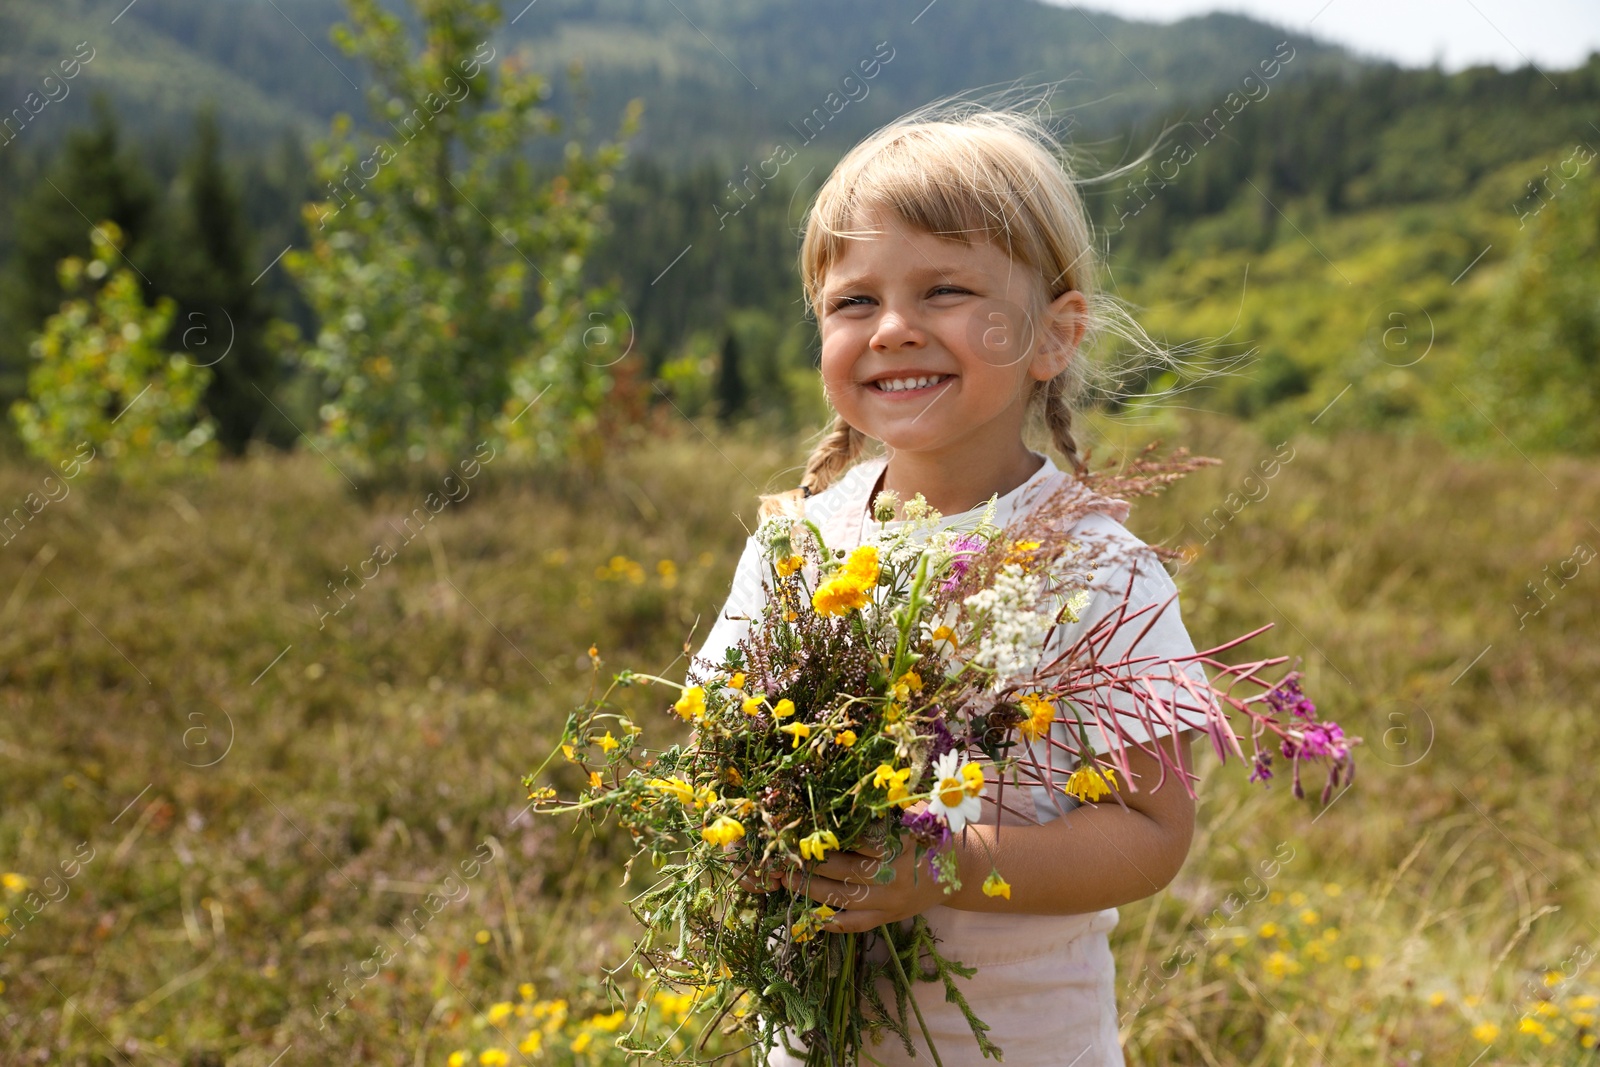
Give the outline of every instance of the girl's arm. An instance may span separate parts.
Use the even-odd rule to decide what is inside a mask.
[[[895,878],[885,886],[873,883],[881,859],[859,851],[837,853],[812,866],[810,877],[795,872],[785,876],[786,886],[839,910],[826,927],[833,932],[857,932],[916,915],[939,903],[960,910],[1026,914],[1075,914],[1118,906],[1149,897],[1170,883],[1184,863],[1192,840],[1195,817],[1194,801],[1169,770],[1164,786],[1155,788],[1161,770],[1155,757],[1130,746],[1127,760],[1142,790],[1120,789],[1126,810],[1111,798],[1080,806],[1043,825],[1004,825],[972,824],[955,840],[962,889],[949,895],[928,875],[926,864],[905,853],[894,862]],[[1170,734],[1154,740],[1187,770],[1192,764],[1192,731],[1184,731],[1176,743]],[[981,887],[991,868],[997,868],[1010,887],[1010,897],[985,895]]]

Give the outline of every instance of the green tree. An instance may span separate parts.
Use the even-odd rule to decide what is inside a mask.
[[[92,258],[66,257],[58,267],[59,281],[64,292],[91,291],[64,303],[31,346],[36,363],[28,376],[29,399],[16,401],[9,411],[29,452],[52,463],[72,453],[86,442],[111,460],[185,459],[210,455],[215,426],[210,419],[195,414],[212,372],[160,347],[176,312],[173,300],[162,296],[153,307],[147,306],[139,280],[131,269],[119,265],[122,234],[116,223],[104,219],[91,232]]]
[[[1468,387],[1474,402],[1495,426],[1524,449],[1594,453],[1600,450],[1600,193],[1599,160],[1590,152],[1586,167],[1576,167],[1578,155],[1569,155],[1565,169],[1574,175],[1546,188],[1547,202],[1527,223],[1525,234],[1511,257],[1507,276],[1483,311],[1480,329],[1472,332],[1480,339]],[[1452,415],[1451,427],[1459,439],[1472,442],[1500,436],[1484,430],[1483,417],[1469,407]]]
[[[123,234],[122,253],[133,263],[147,269],[151,237],[157,226],[158,199],[151,179],[139,163],[122,149],[117,118],[105,96],[94,96],[94,124],[72,132],[56,162],[26,195],[16,201],[16,246],[0,301],[6,326],[0,333],[0,365],[9,371],[27,366],[28,340],[59,307],[67,295],[58,281],[57,264],[66,257],[86,258],[92,254],[88,236],[90,219],[111,219]]]
[[[203,404],[216,421],[218,442],[229,454],[242,454],[261,421],[276,381],[276,362],[265,340],[269,316],[259,290],[252,284],[253,242],[242,213],[239,193],[221,161],[220,135],[214,113],[209,107],[198,116],[196,143],[182,173],[183,202],[158,282],[177,302],[177,312],[167,344],[193,363],[213,371]]]
[[[746,402],[747,390],[741,373],[739,341],[731,331],[725,339],[720,356],[716,389],[719,420],[725,424],[730,423],[742,413]]]
[[[372,0],[350,0],[351,27],[337,26],[334,37],[345,53],[362,58],[371,72],[370,104],[382,134],[356,133],[347,116],[336,117],[331,138],[315,148],[318,180],[326,199],[306,207],[312,246],[285,258],[322,325],[297,358],[321,380],[317,444],[347,456],[361,469],[452,458],[488,437],[519,451],[568,452],[595,444],[604,430],[600,417],[612,366],[631,346],[631,332],[610,290],[583,285],[584,258],[605,224],[603,199],[624,156],[618,143],[604,143],[588,155],[577,139],[567,145],[559,174],[538,176],[528,158],[535,138],[560,133],[560,120],[538,105],[549,93],[545,80],[508,59],[495,68],[494,29],[502,17],[498,2],[417,0],[422,49],[416,50],[401,20]],[[623,119],[619,139],[632,135],[641,105],[634,100]]]

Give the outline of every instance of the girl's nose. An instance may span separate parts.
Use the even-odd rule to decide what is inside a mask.
[[[877,351],[886,351],[910,347],[920,347],[924,342],[923,332],[904,311],[896,309],[886,309],[879,320],[870,342],[873,349]]]

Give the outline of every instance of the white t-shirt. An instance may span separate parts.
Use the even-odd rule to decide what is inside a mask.
[[[1136,570],[1128,612],[1171,600],[1158,615],[1155,607],[1121,628],[1104,648],[1101,661],[1132,655],[1152,657],[1142,668],[1158,673],[1167,659],[1194,654],[1195,648],[1182,622],[1175,584],[1145,543],[1121,525],[1128,512],[1127,502],[1101,497],[1114,516],[1098,511],[1087,514],[1072,527],[1075,540],[1102,540],[1115,550],[1098,568],[1091,586],[1092,597],[1077,623],[1058,627],[1041,655],[1041,663],[1060,654],[1121,602],[1129,577]],[[851,548],[876,532],[877,524],[868,513],[870,495],[888,461],[882,455],[859,462],[823,491],[805,501],[805,516],[818,524],[829,548]],[[729,596],[690,668],[690,677],[702,680],[712,672],[698,661],[721,662],[726,650],[748,635],[751,619],[758,619],[766,597],[766,570],[758,540],[749,536],[735,571]],[[1170,682],[1155,681],[1152,686],[1167,708],[1165,719],[1147,707],[1148,723],[1136,712],[1140,702],[1117,686],[1100,688],[1097,693],[1119,713],[1119,724],[1130,745],[1171,734],[1174,722],[1196,730],[1205,727],[1205,713],[1196,706],[1194,698]],[[1017,488],[997,498],[993,523],[1003,529],[1023,518],[1068,477],[1045,455],[1038,470]],[[1032,788],[1036,818],[1043,823],[1076,806],[1075,798],[1041,784]],[[1039,763],[1059,786],[1076,766],[1076,760],[1041,740],[1031,747]],[[1084,729],[1094,754],[1105,754],[1113,747],[1105,732],[1091,716]],[[984,507],[942,518],[940,528],[975,527]],[[1183,670],[1206,692],[1203,667],[1191,661]],[[1068,741],[1067,727],[1059,722],[1053,728],[1057,741]],[[889,531],[903,524],[890,521]]]

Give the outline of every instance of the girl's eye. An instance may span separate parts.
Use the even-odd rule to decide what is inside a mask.
[[[957,286],[947,285],[937,286],[932,292],[932,296],[947,292],[958,294],[966,294],[968,291]]]
[[[833,306],[835,310],[856,306],[862,306],[867,302],[868,298],[860,297],[843,297],[835,301]]]

